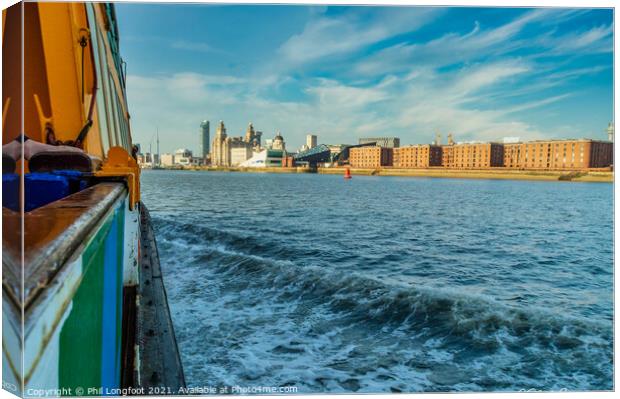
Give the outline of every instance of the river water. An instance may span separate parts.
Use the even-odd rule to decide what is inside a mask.
[[[613,388],[613,185],[604,183],[538,182],[520,181],[439,179],[356,176],[348,182],[340,176],[304,174],[256,174],[178,171],[143,171],[142,198],[151,211],[175,330],[188,386],[295,386],[300,393],[371,392],[570,390],[608,390]]]

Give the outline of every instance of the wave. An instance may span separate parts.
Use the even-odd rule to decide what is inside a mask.
[[[457,287],[432,287],[401,283],[393,280],[373,278],[366,275],[299,263],[286,259],[286,252],[276,245],[202,226],[155,218],[160,239],[182,251],[192,250],[191,262],[200,267],[209,267],[213,274],[250,285],[279,302],[307,302],[329,308],[334,316],[332,325],[315,326],[317,335],[344,323],[373,331],[399,331],[409,343],[448,353],[457,353],[451,360],[462,365],[470,365],[487,357],[500,356],[508,358],[515,355],[518,360],[507,373],[511,373],[522,379],[550,379],[566,384],[591,384],[594,389],[606,389],[611,387],[613,364],[613,339],[612,324],[561,314],[533,306],[514,307],[495,300],[489,296],[467,293]],[[423,367],[424,360],[411,362],[411,367]],[[545,373],[530,375],[533,369],[544,369]],[[589,376],[586,383],[579,382],[582,375]]]
[[[264,236],[258,239],[250,235],[243,235],[234,233],[197,224],[193,222],[182,222],[175,218],[171,218],[156,216],[153,219],[153,223],[158,234],[167,237],[182,237],[191,238],[193,242],[206,243],[217,243],[229,246],[243,252],[260,254],[267,257],[279,259],[301,258],[319,256],[321,255],[321,251],[309,248],[297,247],[293,249],[289,246],[283,246],[278,242],[272,242],[266,241]]]

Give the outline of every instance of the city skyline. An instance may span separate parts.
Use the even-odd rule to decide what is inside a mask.
[[[612,13],[610,9],[574,9],[375,7],[241,6],[118,4],[119,28],[124,41],[121,51],[128,64],[128,98],[132,106],[132,129],[135,141],[147,148],[155,127],[159,127],[162,152],[172,152],[181,145],[197,152],[201,120],[226,121],[230,135],[241,136],[250,120],[268,139],[281,130],[292,150],[300,147],[309,133],[318,135],[321,143],[351,143],[363,136],[399,136],[404,143],[424,143],[432,141],[436,131],[453,134],[461,140],[495,140],[514,135],[524,140],[585,137],[605,140],[607,125],[612,118]]]

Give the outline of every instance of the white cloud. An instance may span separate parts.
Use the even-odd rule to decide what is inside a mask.
[[[451,87],[451,91],[456,95],[461,97],[470,93],[475,92],[492,85],[501,80],[529,71],[531,69],[524,64],[519,62],[501,62],[492,64],[484,64],[480,66],[472,67],[467,67],[461,70],[460,79]]]
[[[449,65],[458,62],[466,62],[483,55],[487,56],[495,54],[505,53],[520,46],[519,41],[508,42],[522,30],[524,26],[541,18],[546,14],[547,10],[535,10],[529,12],[513,21],[490,30],[481,29],[480,23],[476,21],[472,30],[462,35],[455,33],[449,33],[427,42],[414,44],[400,43],[382,50],[378,52],[357,64],[356,71],[360,73],[370,75],[391,72],[400,72],[412,63],[418,65],[423,64],[435,66]]]
[[[305,91],[315,96],[316,100],[321,107],[328,108],[334,107],[350,109],[364,107],[373,103],[380,102],[384,100],[388,97],[387,93],[377,88],[364,88],[348,86],[344,85],[332,80],[323,79],[319,79],[319,85],[310,88]]]
[[[135,131],[143,132],[137,139],[146,145],[157,125],[160,129],[163,149],[168,152],[183,143],[198,145],[198,122],[206,118],[215,121],[221,119],[225,121],[231,135],[241,135],[249,120],[268,138],[280,129],[292,150],[301,145],[304,135],[310,132],[319,134],[319,141],[327,143],[354,143],[358,137],[369,135],[393,135],[402,137],[404,143],[429,142],[437,128],[444,133],[451,132],[459,139],[496,140],[511,134],[525,138],[545,137],[536,127],[511,115],[521,110],[562,100],[562,96],[496,109],[483,109],[475,106],[477,96],[498,90],[508,80],[518,79],[529,70],[527,65],[517,59],[488,65],[472,65],[450,74],[439,74],[430,69],[422,69],[403,78],[390,76],[374,84],[361,87],[349,85],[337,80],[316,79],[304,90],[306,97],[303,101],[283,101],[261,93],[261,82],[254,83],[250,81],[238,86],[233,83],[223,87],[213,84],[228,78],[191,73],[181,73],[166,77],[148,78],[130,75],[128,82]]]
[[[555,53],[565,53],[580,49],[588,49],[587,52],[598,52],[611,51],[610,37],[612,30],[611,26],[596,27],[585,32],[566,34],[562,36],[554,36],[552,31],[538,38],[520,39],[518,35],[530,24],[536,23],[546,25],[551,21],[558,23],[582,14],[573,10],[536,9],[528,12],[510,22],[488,30],[476,21],[472,30],[464,34],[448,33],[438,38],[421,43],[399,43],[381,50],[359,62],[355,67],[356,72],[365,75],[371,75],[402,72],[412,64],[438,67],[460,63],[474,62],[481,58],[497,57],[508,54],[516,50],[541,46]],[[551,52],[544,52],[539,55],[549,55]]]
[[[555,54],[571,54],[577,51],[581,54],[608,52],[613,52],[613,28],[611,24],[607,26],[597,26],[585,31],[578,32],[574,32],[557,37],[546,38],[540,42],[547,47]]]
[[[437,8],[424,8],[411,7],[407,8],[392,8],[372,10],[372,14],[367,12],[349,13],[344,16],[336,17],[317,16],[309,21],[302,32],[289,38],[279,49],[279,53],[286,62],[295,65],[301,64],[323,58],[345,54],[402,33],[415,31],[426,23],[430,23],[442,11]]]
[[[451,74],[440,74],[428,70],[413,76],[409,75],[404,86],[401,101],[407,104],[396,116],[396,125],[425,136],[429,142],[433,134],[437,130],[443,133],[453,133],[458,140],[498,140],[505,136],[514,135],[526,138],[535,138],[545,136],[535,127],[508,114],[515,111],[506,106],[501,106],[482,108],[480,98],[490,96],[496,91],[501,91],[501,87],[506,85],[506,81],[523,78],[529,70],[528,66],[519,61],[504,61],[499,63],[473,65],[461,69]]]
[[[268,138],[280,129],[291,148],[296,150],[308,132],[317,133],[322,143],[355,143],[357,137],[371,135],[392,135],[401,137],[403,143],[431,142],[436,130],[453,133],[457,140],[498,140],[506,136],[518,136],[525,140],[554,136],[554,132],[543,131],[519,112],[557,104],[573,94],[555,90],[553,94],[543,95],[544,91],[584,75],[598,73],[610,67],[594,66],[557,72],[557,65],[543,65],[535,57],[507,58],[511,51],[522,46],[540,46],[553,52],[604,51],[610,39],[611,26],[602,26],[559,36],[554,31],[528,42],[517,39],[524,28],[534,22],[546,26],[556,18],[567,20],[580,13],[541,9],[527,12],[514,20],[491,30],[477,22],[464,34],[450,33],[423,43],[399,43],[380,51],[365,59],[343,74],[344,78],[305,78],[293,73],[310,64],[349,66],[345,58],[372,44],[417,29],[437,17],[438,9],[394,8],[372,13],[371,19],[361,11],[336,17],[316,13],[299,34],[292,37],[279,48],[275,62],[267,62],[241,76],[178,73],[166,76],[128,76],[128,92],[136,141],[146,147],[157,125],[161,134],[163,151],[170,151],[179,146],[198,147],[199,121],[211,119],[214,133],[216,121],[223,118],[231,135],[242,135],[249,121]],[[176,44],[182,48],[210,51],[210,46],[198,43]],[[439,68],[461,62],[465,66],[447,71]]]
[[[546,98],[540,100],[522,104],[508,108],[504,111],[506,114],[520,112],[534,108],[538,108],[543,106],[557,102],[571,96],[570,92],[563,94]]]

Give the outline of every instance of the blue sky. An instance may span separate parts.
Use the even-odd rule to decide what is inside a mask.
[[[242,135],[249,121],[269,139],[280,129],[290,151],[299,148],[308,133],[318,134],[320,143],[354,143],[361,136],[399,136],[402,144],[429,143],[439,131],[444,139],[451,132],[457,141],[496,140],[515,135],[523,140],[554,138],[606,138],[604,131],[613,116],[613,15],[610,9],[513,8],[261,6],[178,4],[117,4],[122,55],[128,64],[128,95],[134,140],[146,148],[158,127],[163,153],[183,146],[198,151],[200,120],[210,119],[212,136],[218,120],[224,120],[230,135]]]

